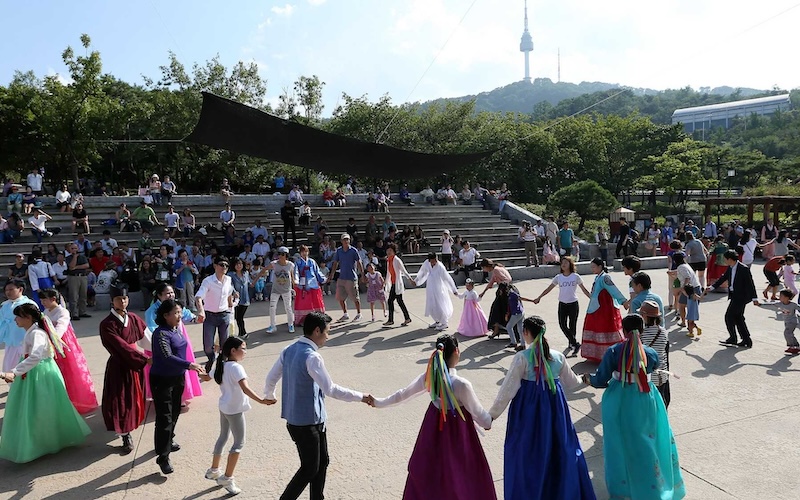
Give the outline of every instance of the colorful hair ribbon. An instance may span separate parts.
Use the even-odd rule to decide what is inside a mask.
[[[632,330],[628,339],[623,345],[618,370],[620,374],[620,380],[622,385],[628,382],[628,375],[632,376],[640,391],[641,392],[650,392],[650,388],[646,371],[646,356],[643,344],[641,342],[639,330]]]
[[[44,330],[47,334],[54,353],[62,358],[66,357],[65,352],[67,348],[61,339],[56,333],[56,329],[49,317],[42,315],[42,317],[44,324]]]
[[[432,402],[440,401],[440,415],[439,430],[443,430],[443,425],[446,420],[446,414],[448,410],[461,416],[462,420],[466,420],[464,415],[453,392],[452,383],[447,365],[444,359],[443,350],[437,346],[437,348],[431,356],[428,363],[425,380],[425,388],[430,394]]]
[[[530,353],[529,358],[529,365],[532,369],[536,380],[544,389],[545,385],[552,393],[556,393],[556,385],[551,366],[547,360],[547,354],[544,353],[542,341],[546,328],[543,327],[541,331],[536,337],[533,346],[529,349]]]

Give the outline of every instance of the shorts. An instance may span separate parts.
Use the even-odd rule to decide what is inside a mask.
[[[699,262],[690,262],[689,265],[693,270],[698,271],[705,271],[706,269],[706,261],[703,261]]]
[[[338,279],[336,282],[336,299],[339,301],[345,301],[349,297],[356,303],[360,302],[359,295],[355,280]]]
[[[777,272],[764,269],[763,272],[767,279],[771,287],[779,286],[780,284],[780,280],[777,274]]]

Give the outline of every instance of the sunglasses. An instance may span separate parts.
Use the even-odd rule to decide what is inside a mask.
[[[228,268],[229,266],[229,264],[227,263],[218,263],[215,265],[217,265],[221,267]]]

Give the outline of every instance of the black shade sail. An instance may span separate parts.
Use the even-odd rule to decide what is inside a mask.
[[[453,171],[491,155],[493,150],[469,154],[431,154],[409,151],[341,136],[274,116],[262,111],[210,93],[203,92],[203,103],[199,120],[194,129],[184,140],[190,142],[260,158],[299,166],[323,172],[392,179],[426,178]]]

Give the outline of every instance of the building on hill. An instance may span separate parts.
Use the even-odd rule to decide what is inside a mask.
[[[731,126],[733,117],[746,117],[752,114],[761,115],[770,115],[776,112],[789,110],[791,106],[790,94],[783,94],[702,106],[678,109],[672,114],[672,124],[683,124],[685,132],[691,134],[695,132],[714,129],[718,127],[727,128]]]

